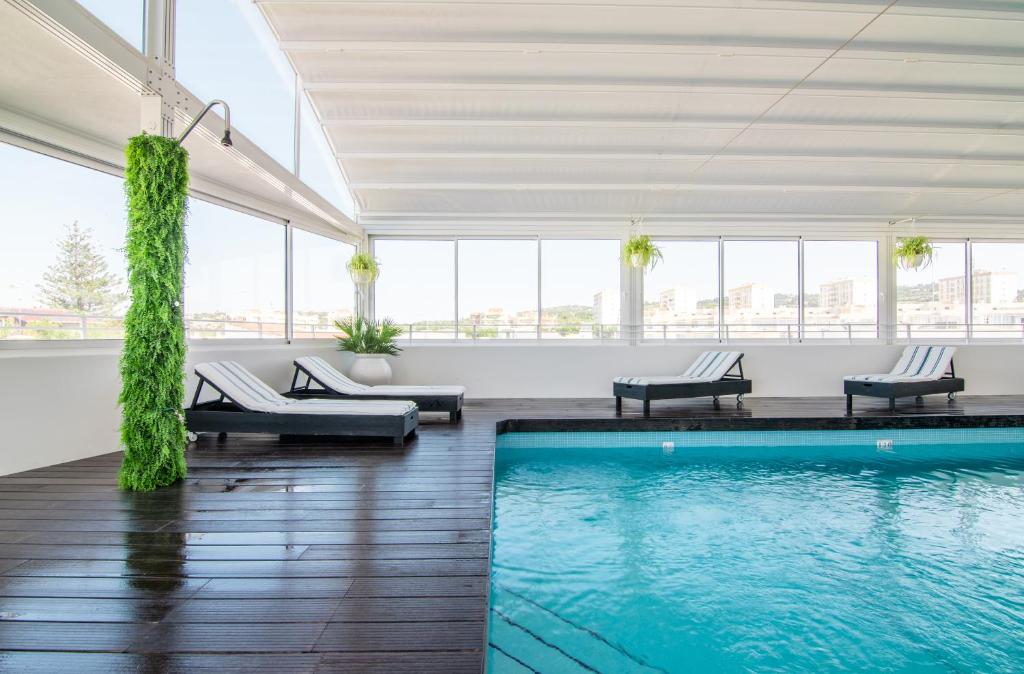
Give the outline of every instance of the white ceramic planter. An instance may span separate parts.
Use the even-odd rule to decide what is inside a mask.
[[[392,371],[386,355],[378,354],[354,354],[354,360],[348,375],[357,382],[371,386],[391,384],[392,376]]]

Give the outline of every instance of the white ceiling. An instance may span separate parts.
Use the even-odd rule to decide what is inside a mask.
[[[257,0],[309,93],[360,204],[363,224],[412,224],[442,215],[464,218],[594,218],[731,216],[898,217],[1024,218],[1024,3],[1005,0],[813,0],[535,0],[527,3],[498,0]]]

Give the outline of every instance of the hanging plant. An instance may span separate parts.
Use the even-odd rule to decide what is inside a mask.
[[[122,489],[146,491],[174,483],[186,475],[184,450],[187,443],[182,407],[185,390],[184,368],[186,349],[182,311],[183,272],[186,249],[184,231],[188,182],[188,154],[175,139],[144,134],[130,138],[126,150],[125,181],[128,223],[126,252],[131,303],[124,320],[124,345],[120,363],[122,390],[119,399],[122,410],[121,439],[125,451],[118,479]]]
[[[933,246],[928,238],[923,236],[913,236],[899,239],[894,250],[893,255],[895,264],[905,270],[919,270],[928,267],[932,262],[934,251]]]
[[[368,253],[357,253],[347,262],[347,268],[353,282],[359,285],[368,285],[374,282],[379,276],[379,262]]]
[[[653,269],[659,261],[663,260],[662,252],[658,246],[652,241],[648,235],[632,234],[624,247],[624,254],[627,265],[631,268],[649,270]]]

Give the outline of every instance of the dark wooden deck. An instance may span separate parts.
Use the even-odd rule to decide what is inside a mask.
[[[463,425],[449,427],[446,415],[422,426],[418,437],[401,450],[380,444],[238,436],[222,441],[207,436],[189,450],[190,475],[183,484],[148,494],[121,494],[115,487],[118,453],[0,478],[0,671],[23,672],[361,672],[481,672],[484,656],[493,452],[496,422],[509,418],[612,419],[612,399],[468,402]],[[720,417],[842,416],[843,399],[750,399],[744,411],[725,404],[719,413],[701,400],[655,405],[654,414],[680,419]],[[1024,397],[963,398],[952,405],[939,398],[922,406],[902,405],[896,415],[957,416],[974,414],[1019,415],[1024,409]],[[884,417],[886,401],[859,401],[857,415]],[[641,407],[627,405],[626,417],[638,415]]]

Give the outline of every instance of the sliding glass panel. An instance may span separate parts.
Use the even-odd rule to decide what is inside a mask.
[[[256,5],[249,2],[226,0],[178,0],[176,8],[176,74],[178,79],[202,100],[223,99],[231,106],[233,125],[289,170],[293,170],[295,75]]]
[[[620,242],[616,240],[543,240],[541,244],[542,338],[561,339],[590,339],[613,338],[618,337],[620,326]]]
[[[351,218],[355,219],[355,204],[349,192],[337,161],[312,106],[306,96],[302,95],[300,114],[301,118],[300,147],[300,179]]]
[[[187,222],[188,260],[186,266],[185,314],[188,337],[198,339],[227,338],[285,338],[285,226],[193,198],[189,200],[189,214]]]
[[[125,229],[123,181],[116,177],[5,144],[0,144],[0,178],[5,196],[0,201],[0,301],[0,340],[110,339],[123,337],[122,319],[127,306],[126,267],[123,252]]]
[[[847,339],[866,338],[878,338],[877,242],[873,241],[804,241],[804,337],[808,339],[835,338]]]
[[[966,337],[965,322],[965,289],[966,243],[933,243],[934,251],[933,261],[929,266],[918,270],[897,269],[897,318],[896,339],[961,338]]]
[[[724,241],[725,337],[733,339],[798,339],[798,243],[794,241]]]
[[[719,262],[717,241],[657,241],[664,259],[644,276],[644,305],[643,309],[644,337],[648,339],[674,339],[679,338],[718,339],[718,324]]]
[[[376,239],[374,243],[374,254],[380,263],[380,276],[374,285],[374,314],[376,319],[390,318],[404,327],[403,339],[455,339],[455,241]]]
[[[293,258],[293,329],[295,338],[330,338],[339,333],[334,322],[353,317],[355,309],[355,289],[346,268],[346,264],[356,250],[355,246],[338,240],[293,228],[292,236]]]
[[[78,3],[120,36],[141,52],[144,48],[144,10],[145,0],[77,0]]]
[[[535,339],[538,333],[537,308],[538,304],[537,285],[537,240],[460,240],[458,253],[459,281],[458,303],[460,330],[460,338],[473,339]]]
[[[972,307],[973,317],[972,336],[984,338],[1024,339],[1024,243],[972,243]]]

